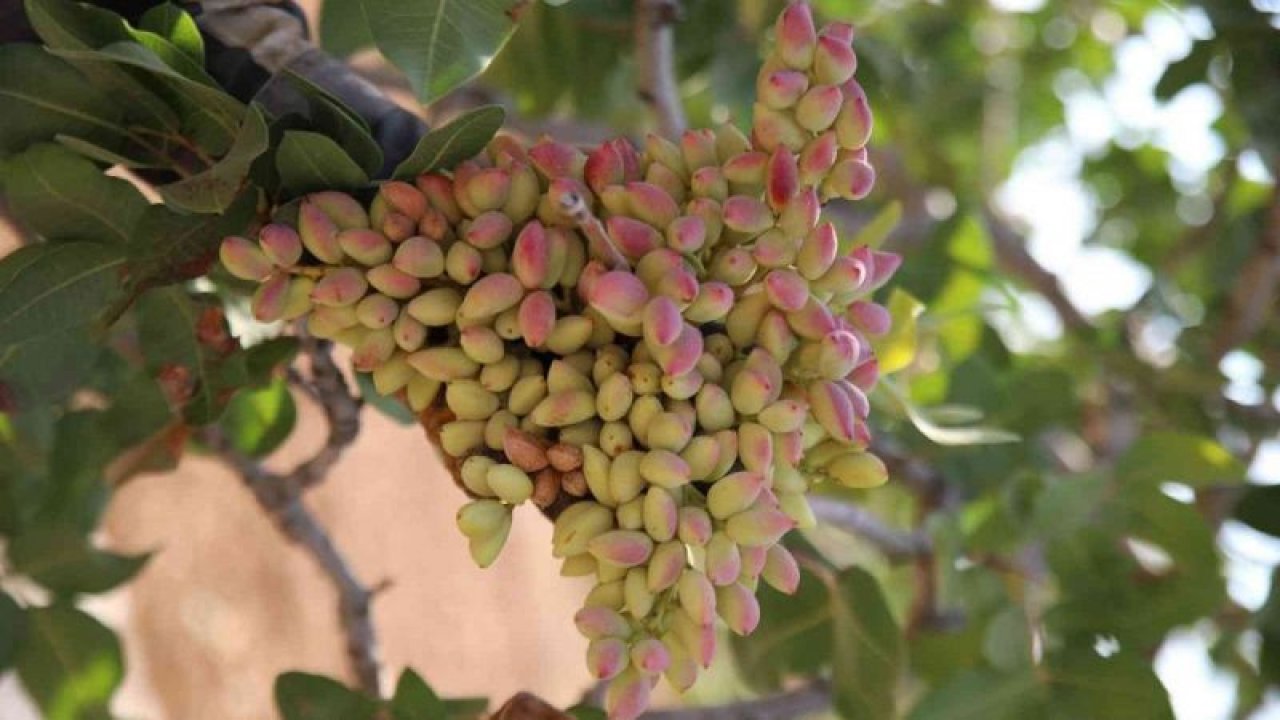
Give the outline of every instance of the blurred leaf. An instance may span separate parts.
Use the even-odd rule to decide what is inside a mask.
[[[261,342],[245,350],[245,368],[249,383],[258,387],[270,382],[274,372],[278,368],[292,362],[299,349],[298,339],[290,336],[281,336]]]
[[[130,243],[129,283],[131,294],[201,276],[207,273],[216,258],[220,242],[225,236],[244,232],[256,212],[257,193],[245,192],[221,215],[186,215],[175,212],[162,205],[152,205],[147,208]]]
[[[446,716],[445,704],[418,674],[407,667],[402,673],[397,683],[394,695],[390,703],[393,720],[444,720]]]
[[[1234,518],[1258,531],[1280,538],[1280,485],[1250,485],[1234,508]]]
[[[1259,674],[1271,685],[1280,684],[1280,568],[1273,568],[1270,579],[1271,583],[1268,598],[1254,620],[1261,642],[1258,663]]]
[[[35,233],[48,240],[78,240],[127,244],[136,231],[138,222],[149,204],[144,196],[127,181],[105,175],[97,166],[68,149],[54,144],[39,144],[11,158],[0,167],[0,180],[13,214]]]
[[[365,16],[365,10],[361,0],[343,0],[324,3],[321,7],[319,22],[319,45],[327,52],[337,57],[346,57],[360,50],[374,45],[374,39]]]
[[[296,405],[284,379],[277,379],[265,388],[257,389],[244,388],[233,397],[222,417],[221,422],[227,437],[238,451],[252,457],[262,457],[268,455],[287,439],[295,426],[297,415]]]
[[[204,41],[192,16],[171,2],[165,2],[153,7],[143,14],[139,22],[139,28],[156,34],[164,38],[176,48],[182,51],[194,62],[200,65],[204,65]]]
[[[896,401],[917,431],[934,443],[946,446],[962,446],[999,444],[1020,442],[1021,438],[1017,434],[996,428],[974,425],[968,425],[957,427],[947,427],[936,422],[929,410],[917,407],[899,386],[890,379],[883,379],[877,386]]]
[[[1154,90],[1156,98],[1166,102],[1179,92],[1194,83],[1207,81],[1209,66],[1217,51],[1213,43],[1201,41],[1193,44],[1189,53],[1181,59],[1168,65],[1161,76]]]
[[[1060,653],[1050,658],[1049,670],[1052,680],[1054,716],[1066,718],[1086,717],[1092,720],[1175,720],[1167,692],[1156,676],[1151,663],[1140,656],[1136,650],[1122,651],[1109,658],[1100,657],[1090,648]]]
[[[98,243],[84,242],[44,243],[22,247],[0,260],[0,347],[19,344],[93,322],[122,290],[121,274],[125,259],[120,249]]]
[[[320,133],[290,130],[286,132],[277,152],[276,163],[283,188],[293,195],[318,190],[351,190],[368,185],[369,178],[365,171],[332,139]]]
[[[131,169],[164,167],[166,163],[160,161],[149,155],[145,156],[128,156],[108,149],[102,146],[80,138],[63,134],[58,134],[54,138],[58,144],[88,159],[105,166],[119,165]]]
[[[57,404],[70,395],[91,370],[99,353],[91,349],[95,340],[88,324],[45,334],[22,343],[0,347],[0,386],[11,395],[10,400],[18,411],[29,411],[35,406]]]
[[[916,355],[918,342],[917,331],[917,320],[925,306],[900,287],[894,287],[886,304],[892,320],[892,327],[890,331],[872,342],[878,359],[881,373],[887,375],[905,368],[911,364]]]
[[[1126,481],[1149,483],[1176,482],[1194,487],[1243,482],[1246,468],[1223,446],[1208,438],[1180,432],[1155,432],[1144,436],[1134,443],[1118,462],[1117,471]]]
[[[447,720],[473,720],[482,716],[487,711],[489,704],[488,699],[476,697],[448,699],[443,701],[445,706]]]
[[[444,169],[452,169],[459,163],[479,153],[501,128],[505,118],[505,111],[499,106],[484,106],[463,114],[447,125],[432,131],[420,139],[410,156],[396,167],[391,176],[396,179],[411,179],[422,173]]]
[[[901,221],[902,215],[902,207],[900,202],[894,200],[881,209],[867,224],[860,228],[856,234],[840,243],[842,252],[846,253],[850,250],[864,245],[874,248],[879,248],[892,231],[896,228]]]
[[[110,720],[109,703],[123,676],[123,661],[119,643],[113,632],[88,614],[67,605],[56,604],[48,607],[28,609],[28,633],[15,662],[18,674],[26,691],[42,711],[45,720]]]
[[[813,676],[831,662],[833,643],[831,627],[833,603],[830,588],[815,575],[804,569],[796,595],[788,596],[763,585],[758,594],[761,607],[761,621],[755,632],[745,637],[733,636],[731,640],[736,662],[745,680],[761,691],[778,689],[786,676]]]
[[[63,596],[85,593],[94,594],[107,591],[129,580],[146,564],[148,555],[124,556],[98,550],[90,546],[87,538],[75,529],[57,525],[39,525],[12,539],[8,549],[9,557],[15,570],[30,577],[54,593]]]
[[[0,591],[0,674],[7,672],[11,667],[27,633],[27,617],[22,608],[6,593]]]
[[[519,0],[358,0],[364,11],[366,21],[379,50],[405,74],[423,104],[429,103],[481,72],[499,51],[515,30],[513,15],[520,6]]]
[[[378,704],[373,700],[327,677],[299,672],[286,672],[276,678],[274,692],[276,704],[283,720],[371,720],[378,709]]]
[[[576,705],[566,710],[566,713],[576,720],[608,720],[604,711],[598,708],[586,705]]]
[[[1030,667],[1033,660],[1031,637],[1026,609],[1012,604],[998,613],[987,625],[983,642],[983,655],[998,670],[1009,672],[1016,672]]]
[[[417,421],[415,414],[402,402],[397,398],[385,396],[378,393],[373,383],[371,373],[356,372],[355,375],[360,393],[363,400],[387,417],[402,425],[414,425]]]
[[[903,663],[902,638],[876,579],[862,568],[852,567],[841,572],[831,590],[833,703],[843,717],[869,720],[892,719],[896,717],[896,689]]]
[[[268,149],[268,137],[266,123],[257,107],[251,107],[245,115],[243,123],[230,149],[216,164],[197,174],[157,188],[162,197],[171,206],[196,213],[221,213],[230,207],[242,189],[248,176],[250,168],[256,158]]]
[[[1037,710],[1043,700],[1044,690],[1033,669],[1029,667],[1015,673],[999,673],[988,670],[968,670],[924,697],[909,715],[909,720],[1020,720],[1041,715]]]
[[[35,45],[11,43],[0,46],[0,97],[3,101],[4,112],[0,114],[0,158],[20,151],[33,143],[51,140],[58,134],[74,136],[115,148],[130,134],[122,120],[122,111],[67,63]]]

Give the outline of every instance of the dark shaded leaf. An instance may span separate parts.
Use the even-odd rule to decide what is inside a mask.
[[[276,704],[284,720],[370,720],[379,707],[375,701],[327,677],[299,672],[288,672],[276,677],[274,693]]]
[[[831,629],[832,603],[829,588],[814,574],[804,571],[796,595],[788,596],[762,585],[758,594],[761,607],[761,621],[755,632],[746,637],[733,636],[732,643],[735,658],[745,680],[761,690],[771,690],[780,687],[783,679],[789,675],[812,676],[831,663],[833,641]]]
[[[286,131],[276,155],[276,164],[283,189],[294,195],[319,190],[344,189],[356,189],[368,184],[369,178],[365,171],[332,139],[320,133],[292,130]]]
[[[364,10],[365,20],[380,51],[405,74],[423,104],[439,97],[481,72],[499,51],[515,30],[515,23],[510,13],[521,4],[519,0],[425,0],[409,3],[398,0],[357,0]]]
[[[418,674],[411,669],[406,668],[402,673],[397,683],[390,707],[394,720],[444,720],[446,716],[445,704]]]
[[[35,405],[56,404],[68,397],[92,369],[99,353],[90,349],[95,341],[94,334],[87,324],[45,334],[22,343],[0,347],[0,382],[12,396],[10,400],[18,411],[30,411]]]
[[[91,323],[123,292],[122,272],[126,259],[119,248],[92,242],[68,242],[64,243],[43,243],[23,247],[0,260],[0,347],[28,342],[41,337]]]
[[[416,423],[417,419],[413,412],[399,399],[382,395],[378,393],[373,383],[371,373],[356,373],[355,375],[360,394],[364,401],[386,416],[402,425],[411,425]]]
[[[1234,511],[1234,518],[1258,531],[1280,538],[1280,486],[1270,486],[1250,486],[1238,502]]]
[[[25,639],[27,631],[27,620],[24,610],[7,594],[0,591],[0,674],[11,668],[20,647]]]
[[[244,233],[249,226],[256,211],[256,193],[242,193],[222,215],[183,215],[160,205],[149,206],[140,221],[135,236],[130,244],[129,285],[132,293],[204,275],[216,260],[220,241],[227,235]]]
[[[1173,720],[1174,716],[1167,693],[1154,672],[1150,662],[1141,657],[1136,650],[1131,649],[1107,658],[1100,657],[1091,647],[1060,653],[1049,658],[1049,672],[1052,682],[1052,708],[1055,717],[1068,718],[1086,717],[1092,720]]]
[[[119,643],[113,632],[88,614],[69,606],[59,605],[28,610],[28,633],[15,662],[18,674],[27,692],[43,712],[45,720],[110,720],[109,701],[123,678],[123,660]]]
[[[903,646],[901,634],[893,618],[877,580],[864,569],[853,567],[841,572],[831,590],[833,704],[844,717],[862,720],[891,720],[896,717],[896,689],[903,664]]]
[[[118,147],[129,133],[122,121],[123,112],[70,65],[39,47],[27,44],[7,44],[0,47],[0,101],[5,109],[0,115],[0,157],[15,153],[34,143],[51,140],[60,134],[84,138],[111,148]]]
[[[421,138],[411,155],[397,166],[392,175],[394,179],[410,179],[422,173],[442,169],[451,169],[459,163],[479,153],[501,128],[505,118],[505,112],[500,106],[485,106],[466,113],[445,126],[434,130]]]
[[[1037,716],[1037,709],[1044,701],[1045,689],[1031,667],[1012,673],[999,673],[988,670],[971,670],[958,675],[954,679],[925,696],[909,715],[909,720],[1019,720]]]
[[[39,525],[14,538],[9,546],[9,557],[15,570],[30,577],[46,588],[59,595],[90,594],[105,592],[132,578],[147,563],[148,555],[126,556],[98,550],[90,545],[87,538],[77,530],[66,526],[52,525]]]
[[[39,144],[8,160],[0,168],[0,182],[13,212],[30,230],[48,240],[77,240],[126,244],[133,238],[139,221],[149,204],[143,195],[126,180],[104,175],[101,169],[69,149],[55,144]]]
[[[245,350],[245,367],[249,383],[255,386],[262,386],[270,381],[277,368],[292,362],[299,349],[299,342],[295,337],[282,336],[261,342]]]
[[[197,213],[221,213],[231,205],[242,190],[254,160],[267,150],[269,138],[265,121],[257,107],[251,107],[248,112],[231,148],[215,165],[195,175],[157,188],[164,200],[173,207]]]

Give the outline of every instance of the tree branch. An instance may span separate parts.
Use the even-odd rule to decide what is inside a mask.
[[[1263,228],[1255,250],[1243,266],[1212,345],[1212,358],[1216,363],[1233,348],[1245,342],[1255,334],[1272,315],[1280,286],[1280,186],[1274,190]]]
[[[826,680],[818,679],[800,688],[766,697],[718,706],[649,711],[641,716],[642,720],[790,720],[827,711],[831,706],[830,686]]]
[[[649,105],[656,117],[661,134],[669,138],[677,137],[685,130],[686,122],[675,75],[674,44],[674,31],[672,26],[679,14],[678,0],[635,0],[635,46],[638,81],[638,93],[642,101]]]
[[[312,378],[304,383],[311,395],[319,401],[330,427],[326,442],[316,454],[285,475],[270,472],[255,460],[241,453],[215,425],[204,430],[203,438],[207,445],[239,475],[258,503],[286,537],[311,555],[338,593],[340,621],[345,635],[348,658],[361,689],[372,696],[381,697],[380,672],[376,637],[370,611],[370,602],[377,590],[365,587],[358,579],[328,534],[302,502],[302,492],[324,479],[342,453],[358,435],[360,400],[350,393],[345,380],[331,357],[329,344],[304,336],[302,349],[311,359]]]
[[[1087,331],[1092,329],[1090,322],[1067,297],[1057,277],[1038,263],[1025,248],[1023,239],[1016,230],[1012,227],[990,207],[984,207],[983,218],[991,237],[998,262],[1004,270],[1018,277],[1047,300],[1055,310],[1068,330],[1077,331]]]
[[[900,561],[928,554],[931,550],[931,542],[927,534],[920,531],[907,531],[892,527],[872,512],[853,504],[825,496],[815,495],[808,500],[814,513],[819,520],[832,526],[855,534],[874,545],[891,560]]]

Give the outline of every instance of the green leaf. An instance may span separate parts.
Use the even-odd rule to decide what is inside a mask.
[[[269,137],[266,123],[256,105],[246,113],[244,121],[230,149],[217,163],[203,172],[157,188],[164,200],[172,206],[197,213],[220,213],[229,208],[243,188],[254,160],[267,150]]]
[[[397,683],[394,695],[390,703],[393,720],[445,720],[446,716],[445,704],[418,674],[407,667],[402,673]]]
[[[334,140],[320,133],[293,130],[286,131],[276,155],[276,163],[283,188],[294,195],[316,190],[335,189],[356,189],[369,184],[369,176]]]
[[[200,317],[211,301],[191,298],[183,289],[172,287],[149,291],[140,298],[137,305],[138,330],[148,369],[154,374],[176,365],[188,369],[193,384],[191,396],[184,410],[185,419],[194,424],[205,424],[218,418],[233,392],[248,383],[243,353],[236,353],[225,357],[201,342],[198,327]]]
[[[132,293],[204,275],[216,259],[220,242],[225,236],[244,232],[256,213],[257,193],[247,192],[239,196],[222,215],[190,215],[177,213],[162,205],[152,205],[146,209],[130,244],[129,285]]]
[[[423,104],[430,102],[478,74],[487,66],[514,32],[515,26],[511,14],[522,3],[518,0],[358,0],[365,12],[365,19],[379,50],[404,73]]]
[[[909,366],[915,358],[918,344],[917,329],[917,319],[925,309],[922,304],[902,288],[894,287],[886,305],[892,320],[892,327],[889,332],[879,338],[873,340],[873,344],[882,374],[888,375]]]
[[[262,457],[274,451],[291,433],[296,422],[297,414],[295,403],[285,381],[278,378],[264,389],[243,389],[232,398],[221,420],[226,435],[234,447],[241,452],[252,457]]]
[[[15,662],[18,674],[27,692],[43,712],[44,720],[109,720],[109,701],[123,678],[123,660],[119,643],[114,633],[91,616],[71,606],[61,604],[28,610],[28,633]]]
[[[300,74],[286,69],[285,76],[308,100],[308,120],[313,129],[334,139],[370,177],[377,174],[383,163],[382,149],[374,138],[366,121],[338,98]]]
[[[119,165],[130,169],[167,167],[166,163],[148,156],[129,156],[114,151],[94,143],[80,138],[58,133],[55,137],[56,142],[66,148],[84,157],[106,166]]]
[[[901,221],[902,213],[901,203],[895,200],[891,202],[879,211],[874,218],[849,239],[841,243],[841,249],[845,252],[864,245],[874,248],[878,248]]]
[[[1280,485],[1259,486],[1251,485],[1236,504],[1234,512],[1235,519],[1258,531],[1274,536],[1280,537]]]
[[[373,383],[371,373],[356,373],[357,386],[364,401],[389,418],[402,425],[414,425],[417,421],[416,416],[403,402],[396,398],[382,395],[378,393]]]
[[[0,591],[0,674],[4,673],[11,667],[27,633],[27,618],[22,608],[6,593]]]
[[[440,169],[451,169],[459,163],[479,153],[501,128],[505,118],[505,111],[499,106],[485,106],[466,113],[442,128],[437,128],[420,139],[413,152],[394,169],[392,177],[396,179],[410,179],[420,174]]]
[[[1056,716],[1067,718],[1089,718],[1093,720],[1175,720],[1167,692],[1155,674],[1151,664],[1135,650],[1123,651],[1109,658],[1100,657],[1090,648],[1080,648],[1070,652],[1063,652],[1049,658],[1049,669],[1053,691],[1052,706]]]
[[[489,704],[487,698],[477,697],[465,697],[444,700],[446,716],[447,720],[472,720],[483,717],[487,712]]]
[[[1015,673],[998,673],[987,670],[970,670],[959,675],[953,680],[925,696],[909,715],[909,720],[1019,720],[1039,716],[1035,708],[1042,703],[1045,690],[1031,667]]]
[[[1004,671],[1013,672],[1029,667],[1033,661],[1031,638],[1026,610],[1016,605],[1012,605],[1003,609],[988,622],[983,641],[983,654],[993,667]]]
[[[68,242],[64,243],[43,243],[23,247],[0,260],[0,347],[28,342],[41,337],[93,322],[122,292],[121,272],[126,260],[119,248],[91,242]]]
[[[94,549],[78,530],[62,525],[38,525],[14,538],[9,547],[9,557],[15,570],[28,576],[56,594],[65,596],[83,593],[94,594],[107,591],[129,580],[146,564],[148,555],[125,556]]]
[[[171,2],[165,2],[154,7],[144,13],[139,22],[138,28],[163,37],[176,48],[183,52],[194,62],[203,66],[205,57],[204,41],[192,16]]]
[[[733,636],[731,640],[736,662],[745,680],[761,691],[776,690],[788,675],[813,676],[831,662],[833,637],[831,621],[833,604],[828,586],[815,575],[805,570],[796,594],[789,596],[767,587],[761,586],[758,596],[761,607],[761,620],[755,632],[745,637]]]
[[[270,382],[277,368],[292,362],[299,349],[299,342],[296,337],[282,336],[260,342],[245,350],[245,367],[249,383],[255,386],[263,386]]]
[[[930,410],[918,407],[898,384],[891,379],[883,379],[877,386],[898,404],[917,431],[934,443],[947,446],[987,445],[1019,442],[1021,438],[1016,434],[1000,429],[977,425],[953,426],[945,426],[936,421],[940,419],[955,420],[944,416],[948,414],[946,405],[937,419]]]
[[[96,340],[88,325],[84,325],[46,334],[22,343],[0,347],[0,392],[11,393],[14,406],[20,411],[30,411],[34,406],[58,404],[73,392],[94,366],[98,353],[90,350]]]
[[[149,204],[143,195],[129,182],[102,174],[102,170],[67,148],[52,144],[39,144],[10,159],[0,167],[0,180],[15,216],[34,232],[48,240],[79,240],[127,244],[133,237],[139,221]]]
[[[896,717],[896,690],[903,664],[904,651],[902,638],[877,580],[862,568],[852,567],[841,572],[832,588],[831,603],[833,656],[832,660],[833,704],[844,717],[862,720],[891,720]]]
[[[577,720],[608,720],[605,712],[599,708],[587,705],[577,705],[566,710],[566,714]]]
[[[1117,471],[1126,482],[1152,483],[1175,482],[1195,487],[1238,483],[1244,480],[1246,467],[1222,445],[1207,437],[1177,432],[1155,432],[1144,436],[1134,443],[1118,462]]]
[[[349,0],[345,2],[333,2],[322,6],[320,15],[319,32],[320,45],[326,52],[337,57],[346,57],[360,50],[374,46],[374,41],[361,2]]]
[[[5,109],[0,115],[0,158],[18,152],[34,143],[51,140],[57,135],[62,134],[83,138],[110,148],[118,147],[129,133],[122,121],[123,112],[70,65],[37,46],[28,44],[7,44],[0,47],[0,103]]]
[[[299,672],[288,672],[277,677],[274,690],[275,700],[283,720],[370,720],[379,707],[374,700],[327,677]]]

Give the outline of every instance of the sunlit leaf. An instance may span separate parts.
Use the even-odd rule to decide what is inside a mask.
[[[485,106],[468,112],[443,127],[431,131],[420,140],[410,156],[395,168],[393,177],[399,179],[409,179],[419,174],[441,169],[451,169],[460,162],[473,156],[482,150],[502,126],[506,113],[500,106]]]
[[[915,358],[918,346],[917,321],[924,310],[924,306],[907,292],[895,286],[886,304],[892,320],[892,328],[886,335],[872,340],[882,374],[890,374],[909,366]]]
[[[245,389],[236,394],[228,405],[221,422],[228,439],[237,450],[252,457],[265,456],[277,448],[291,433],[296,422],[297,414],[295,403],[284,380],[278,379],[262,389]]]
[[[109,720],[108,704],[123,676],[122,651],[114,633],[91,616],[73,607],[59,604],[27,610],[28,632],[15,663],[23,687],[43,712],[44,720]]]
[[[1230,484],[1243,482],[1246,468],[1230,451],[1212,439],[1187,433],[1171,432],[1154,432],[1139,438],[1119,460],[1117,470],[1127,481],[1152,483],[1175,482],[1197,487],[1219,484]]]

